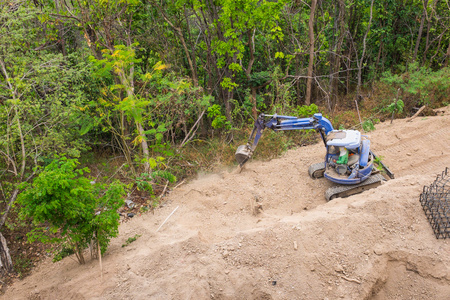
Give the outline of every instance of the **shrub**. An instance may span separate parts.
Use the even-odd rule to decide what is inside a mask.
[[[409,71],[401,75],[393,74],[389,71],[385,72],[380,81],[387,84],[392,87],[392,91],[396,90],[400,88],[403,94],[404,106],[409,107],[417,105],[422,105],[439,106],[440,104],[448,99],[448,94],[450,90],[450,68],[443,68],[437,71],[433,71],[424,67],[419,67],[417,63],[415,63],[408,66]]]
[[[32,184],[24,187],[25,191],[19,196],[18,201],[22,206],[21,214],[22,218],[31,218],[37,227],[27,235],[30,242],[37,239],[45,243],[56,243],[63,244],[66,249],[72,249],[76,255],[80,264],[84,263],[83,251],[93,239],[100,247],[102,253],[106,251],[110,238],[118,235],[119,216],[116,210],[124,204],[123,197],[125,193],[123,185],[117,182],[108,185],[96,183],[83,175],[90,172],[88,168],[76,168],[79,163],[76,159],[69,159],[63,156],[55,159],[37,176]]]

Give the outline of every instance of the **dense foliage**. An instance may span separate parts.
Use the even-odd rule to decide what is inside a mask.
[[[56,154],[65,154],[71,158],[87,156],[88,151],[111,154],[121,159],[120,174],[137,188],[154,194],[154,185],[164,185],[175,180],[174,173],[188,164],[179,163],[180,148],[192,146],[192,141],[215,144],[207,141],[219,135],[227,142],[236,137],[237,129],[245,128],[259,112],[275,112],[303,116],[319,111],[330,114],[342,105],[352,108],[355,102],[363,105],[378,84],[387,92],[385,98],[379,100],[378,109],[389,114],[409,114],[417,106],[447,104],[450,87],[449,63],[450,55],[450,9],[448,1],[438,0],[389,1],[357,0],[320,1],[264,0],[96,0],[74,1],[46,0],[5,0],[0,2],[0,210],[0,227],[9,226],[8,217],[18,197],[24,190],[22,183],[32,183],[48,172],[43,168],[53,160]],[[1,273],[12,271],[2,257]],[[214,161],[213,153],[197,154]],[[41,189],[51,182],[43,180]]]
[[[54,160],[35,178],[33,184],[28,187],[19,196],[18,201],[22,208],[21,215],[25,218],[31,218],[37,227],[28,234],[31,241],[37,239],[46,243],[57,243],[62,245],[62,249],[73,251],[82,265],[84,261],[83,250],[93,241],[95,245],[99,245],[102,252],[106,251],[110,238],[118,235],[119,217],[117,211],[124,203],[123,197],[125,192],[122,184],[116,182],[108,185],[98,183],[84,176],[90,170],[77,168],[78,161],[74,159],[69,159],[62,157]]]

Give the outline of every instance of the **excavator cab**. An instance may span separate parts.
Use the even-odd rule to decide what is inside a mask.
[[[361,142],[361,135],[359,131],[349,130],[334,130],[329,132],[326,138],[327,154],[326,160],[330,166],[332,166],[338,174],[342,176],[347,174],[351,171],[349,167],[359,162],[359,149]]]
[[[326,142],[327,151],[326,160],[325,177],[330,180],[337,183],[345,184],[344,181],[353,184],[363,181],[372,173],[373,158],[370,152],[370,142],[365,135],[361,135],[360,131],[350,130],[333,130],[327,135]]]

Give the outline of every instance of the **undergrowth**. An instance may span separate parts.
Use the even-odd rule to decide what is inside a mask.
[[[419,67],[417,63],[413,63],[404,68],[404,72],[400,74],[393,74],[390,71],[383,73],[381,80],[374,85],[374,100],[377,102],[376,109],[388,111],[394,109],[398,110],[398,117],[405,117],[414,113],[423,105],[433,108],[441,107],[450,102],[450,67],[444,68],[434,71],[425,67]],[[396,105],[398,107],[393,107],[396,101],[400,101],[401,109]]]
[[[192,178],[199,172],[215,172],[227,167],[237,167],[234,155],[238,145],[246,144],[253,128],[253,122],[248,122],[241,129],[232,129],[223,133],[218,132],[209,138],[203,138],[199,135],[181,148],[171,147],[169,155],[160,159],[155,168],[155,178],[151,174],[138,171],[135,176],[123,155],[100,149],[86,153],[80,157],[81,165],[89,167],[92,171],[91,175],[99,180],[107,182],[118,178],[127,185],[130,192],[143,199],[147,199],[147,204],[136,208],[138,213],[145,213],[153,209],[164,201],[161,195],[167,186],[172,187],[187,178]],[[385,81],[375,84],[365,93],[373,95],[358,102],[360,113],[359,117],[355,107],[345,110],[336,109],[326,117],[331,121],[335,129],[348,129],[363,130],[367,132],[375,129],[378,122],[388,120],[391,116],[391,112],[385,108],[393,103],[398,87]],[[300,130],[277,132],[265,130],[253,157],[256,160],[268,160],[278,157],[291,148],[308,145],[320,142],[320,136],[315,130]],[[19,277],[23,277],[32,267],[32,261],[14,248],[12,252],[16,270]],[[300,117],[307,117],[318,111],[326,111],[325,107],[310,108],[298,107],[279,114],[294,115]],[[411,106],[422,103],[416,98],[411,103],[410,96],[402,95],[405,109],[396,111],[396,117],[403,117],[411,115]],[[435,106],[450,103],[450,98],[441,92],[439,99],[427,102]],[[136,240],[139,236],[137,235],[128,239],[121,247],[125,247]],[[69,254],[62,250],[54,259],[58,260]],[[405,77],[396,77],[396,82],[405,81]],[[151,156],[158,157],[162,154],[154,151]]]

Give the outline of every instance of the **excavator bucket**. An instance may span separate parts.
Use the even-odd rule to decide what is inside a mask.
[[[238,147],[236,153],[235,152],[235,157],[237,161],[241,167],[245,164],[250,157],[251,155],[251,150],[250,150],[248,145],[242,145]]]

